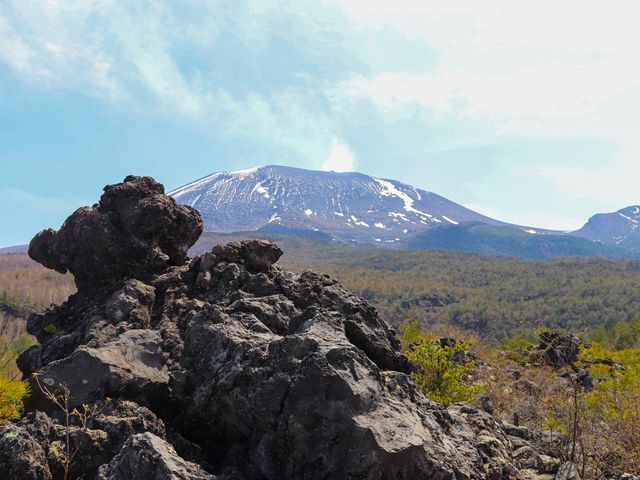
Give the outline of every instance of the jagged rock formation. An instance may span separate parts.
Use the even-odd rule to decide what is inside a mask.
[[[36,235],[29,245],[29,256],[47,267],[63,273],[70,271],[74,276],[78,289],[93,289],[106,284],[112,284],[124,278],[146,278],[169,266],[183,264],[189,248],[202,233],[202,220],[197,211],[189,206],[179,205],[170,197],[164,194],[164,187],[149,177],[137,177],[129,176],[122,183],[107,186],[98,204],[77,209],[64,223],[59,231],[45,230]]]
[[[176,479],[278,479],[289,478],[416,479],[492,479],[523,478],[513,457],[513,437],[501,422],[482,409],[463,404],[447,409],[424,398],[408,375],[412,367],[391,330],[370,305],[345,290],[330,277],[307,272],[297,276],[274,265],[283,252],[270,242],[257,240],[218,246],[198,258],[186,259],[186,252],[203,227],[198,212],[163,195],[163,187],[148,177],[127,177],[123,183],[106,187],[99,204],[76,211],[57,233],[49,229],[37,235],[30,246],[31,257],[56,270],[73,272],[79,289],[66,303],[29,318],[28,329],[41,343],[22,354],[18,364],[35,391],[27,404],[28,413],[20,422],[0,428],[0,478],[33,479],[62,478],[68,435],[74,477],[120,480],[132,478]],[[99,412],[83,424],[75,416],[67,428],[61,411],[47,399],[38,383],[53,391],[65,384],[71,392],[70,408],[100,404]]]
[[[562,334],[557,331],[546,331],[541,333],[539,337],[540,341],[539,345],[536,350],[531,353],[539,355],[544,362],[556,368],[560,368],[574,364],[577,360],[580,349],[581,341],[580,337],[574,334]]]

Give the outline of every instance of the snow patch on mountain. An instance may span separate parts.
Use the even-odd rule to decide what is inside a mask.
[[[640,223],[638,220],[632,218],[620,212],[618,212],[618,216],[619,215],[624,218],[634,223]]]
[[[354,172],[337,172],[315,171],[279,166],[267,166],[240,170],[214,173],[169,192],[179,203],[192,205],[201,212],[207,232],[224,232],[255,231],[274,223],[288,229],[318,231],[328,234],[335,240],[351,242],[400,244],[411,241],[414,236],[442,225],[455,225],[466,222],[479,222],[494,225],[507,225],[466,208],[436,194],[392,180],[378,178]],[[370,232],[374,227],[377,234],[373,238]]]
[[[268,190],[263,186],[262,187],[262,182],[258,182],[253,189],[252,192],[257,192],[261,194],[267,199],[271,198],[270,197]]]
[[[607,245],[614,245],[628,250],[634,252],[640,252],[640,206],[629,206],[616,212],[599,214],[593,216],[588,221],[580,230],[571,233],[574,235]]]
[[[388,181],[377,178],[373,178],[382,188],[379,193],[384,196],[394,196],[399,198],[403,200],[404,204],[404,209],[408,212],[412,212],[424,216],[428,217],[432,217],[432,215],[428,213],[423,212],[413,207],[414,203],[414,199],[413,199],[407,194],[398,189],[395,185]]]

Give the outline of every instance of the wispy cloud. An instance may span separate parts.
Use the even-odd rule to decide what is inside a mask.
[[[495,174],[475,179],[476,193],[496,202],[494,182],[530,181],[513,205],[531,213],[517,223],[531,223],[539,217],[522,199],[536,195],[542,182],[547,195],[569,196],[576,201],[564,208],[584,212],[596,205],[614,208],[613,202],[627,202],[636,194],[630,180],[640,174],[636,119],[640,106],[640,75],[636,45],[640,43],[636,2],[624,0],[611,5],[598,1],[535,2],[516,6],[509,0],[443,2],[434,0],[337,0],[282,2],[252,0],[206,3],[195,1],[155,2],[6,0],[0,4],[0,63],[31,90],[53,95],[71,94],[92,97],[108,107],[141,118],[158,118],[202,132],[220,142],[252,143],[275,162],[296,162],[305,167],[353,169],[356,157],[358,168],[375,174],[402,179],[436,191],[458,187],[460,178],[433,175],[441,168],[442,152],[499,149],[509,159],[489,163],[471,157],[459,160],[461,165],[481,164]],[[593,139],[612,145],[612,153],[599,160],[599,169],[575,170],[580,157]],[[548,153],[558,139],[573,143],[575,154]],[[511,211],[497,208],[497,214],[504,218]],[[469,196],[458,201],[482,202]],[[589,206],[581,201],[586,195],[592,200]],[[429,183],[437,176],[442,186]]]
[[[24,80],[42,89],[79,92],[108,101],[118,108],[127,108],[144,114],[174,116],[193,123],[198,129],[223,128],[228,135],[246,137],[292,149],[299,154],[324,150],[334,136],[325,108],[320,107],[323,95],[319,85],[322,79],[299,73],[318,95],[318,99],[309,98],[309,88],[301,89],[298,81],[276,86],[267,93],[258,92],[250,82],[245,88],[238,88],[245,79],[232,73],[235,68],[246,71],[245,59],[234,58],[234,49],[246,45],[259,51],[281,33],[258,27],[266,24],[272,12],[261,7],[260,2],[244,2],[228,10],[219,5],[203,6],[195,12],[196,3],[186,2],[184,9],[176,3],[162,5],[155,2],[128,4],[117,2],[88,3],[75,1],[45,4],[19,0],[0,6],[0,59]],[[317,29],[301,7],[287,14],[299,20],[298,30],[310,24],[310,31]],[[303,43],[298,54],[312,56],[316,53],[304,51]],[[189,55],[197,56],[200,61],[192,63]],[[241,16],[232,18],[235,11]]]

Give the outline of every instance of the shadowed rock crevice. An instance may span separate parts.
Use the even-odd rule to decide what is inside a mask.
[[[489,414],[477,411],[473,417],[459,410],[445,408],[424,398],[408,375],[412,365],[402,353],[394,333],[369,304],[345,290],[329,276],[308,272],[297,275],[275,266],[283,251],[268,241],[254,240],[216,246],[203,255],[189,260],[185,254],[203,229],[200,216],[193,208],[177,205],[152,178],[128,176],[123,183],[107,186],[99,204],[74,211],[58,232],[47,230],[34,237],[29,254],[48,267],[74,273],[79,291],[65,303],[29,319],[28,327],[41,343],[20,356],[19,366],[35,390],[26,407],[30,412],[21,422],[0,429],[0,479],[23,470],[22,479],[59,478],[60,466],[52,453],[65,438],[59,412],[44,400],[33,381],[32,372],[49,385],[65,384],[72,390],[71,406],[99,403],[109,396],[114,400],[86,429],[74,423],[71,438],[83,454],[74,474],[113,480],[128,479],[136,471],[157,479],[265,479],[308,478],[408,479],[423,478],[449,479],[518,478],[510,456],[511,445]],[[494,457],[488,454],[481,440],[489,437],[499,443]]]

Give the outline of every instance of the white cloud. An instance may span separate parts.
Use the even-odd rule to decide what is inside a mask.
[[[580,167],[550,166],[538,168],[536,173],[540,176],[545,178],[568,196],[580,199],[603,198],[602,205],[602,211],[616,211],[624,206],[636,205],[640,203],[637,187],[640,176],[640,165],[636,164],[624,168],[624,172],[620,168],[597,167],[592,168]]]
[[[640,144],[637,140],[637,113],[640,109],[640,65],[637,60],[637,46],[640,42],[640,30],[636,27],[640,4],[632,0],[625,0],[611,4],[595,0],[542,1],[516,4],[509,0],[443,2],[435,0],[334,0],[356,26],[369,32],[394,31],[409,41],[420,41],[436,50],[437,62],[423,71],[385,71],[355,76],[339,85],[336,96],[372,100],[386,116],[415,115],[416,109],[426,124],[460,125],[458,137],[462,138],[464,121],[484,126],[482,131],[499,139],[505,135],[524,140],[573,142],[577,152],[564,160],[557,157],[557,165],[533,169],[538,178],[557,189],[558,194],[574,199],[584,199],[603,208],[615,209],[639,202],[633,182],[640,174]],[[610,145],[612,152],[601,158],[597,168],[578,167],[581,146],[594,141]],[[532,212],[522,216],[529,223],[539,222],[546,226],[576,225],[584,220],[570,217],[554,218]],[[522,162],[549,164],[548,160],[541,158]],[[512,158],[512,165],[517,165],[518,159]]]
[[[438,55],[435,66],[424,72],[387,71],[353,78],[340,87],[345,94],[369,98],[386,111],[414,104],[438,113],[491,122],[497,132],[531,136],[608,136],[610,132],[601,130],[592,117],[607,118],[601,124],[611,124],[611,105],[619,95],[624,95],[631,104],[625,113],[630,120],[640,106],[640,72],[635,45],[640,44],[640,32],[633,21],[640,12],[640,3],[624,0],[613,6],[594,1],[540,2],[516,5],[505,1],[480,2],[472,1],[441,2],[426,0],[402,0],[392,3],[379,0],[337,0],[351,20],[362,28],[374,31],[389,29],[396,31],[407,39],[416,39],[435,49]]]
[[[633,81],[623,76],[623,72],[610,62],[600,62],[587,65],[568,65],[560,63],[539,64],[520,70],[488,77],[483,77],[463,70],[439,72],[431,74],[413,74],[389,72],[372,77],[356,77],[346,87],[351,95],[367,96],[386,109],[400,108],[409,103],[415,103],[440,113],[457,113],[471,117],[496,117],[527,116],[542,119],[553,117],[558,118],[581,117],[595,113],[601,104],[617,92],[628,90],[634,86]]]
[[[41,3],[22,0],[13,0],[0,5],[0,62],[6,65],[23,81],[40,89],[56,93],[69,91],[98,98],[117,108],[152,117],[162,115],[173,120],[191,122],[203,131],[215,129],[231,137],[247,137],[272,147],[288,149],[317,161],[317,156],[333,135],[331,123],[326,114],[311,105],[305,93],[285,85],[265,92],[256,92],[250,83],[243,90],[221,86],[237,68],[244,69],[251,59],[234,58],[235,53],[231,51],[228,58],[216,58],[213,53],[222,29],[232,30],[239,48],[257,51],[269,44],[269,37],[280,33],[270,22],[288,15],[300,17],[295,27],[303,30],[309,21],[302,6],[278,17],[272,10],[261,7],[259,1],[248,0],[236,6],[243,15],[235,18],[233,8],[188,2],[178,7],[160,2],[141,2],[135,5],[109,1],[97,3],[78,1]],[[306,31],[313,33],[315,27],[311,25]]]
[[[355,159],[354,155],[348,146],[339,140],[334,138],[329,152],[326,158],[322,164],[321,169],[326,171],[347,172],[351,172],[355,170]]]

